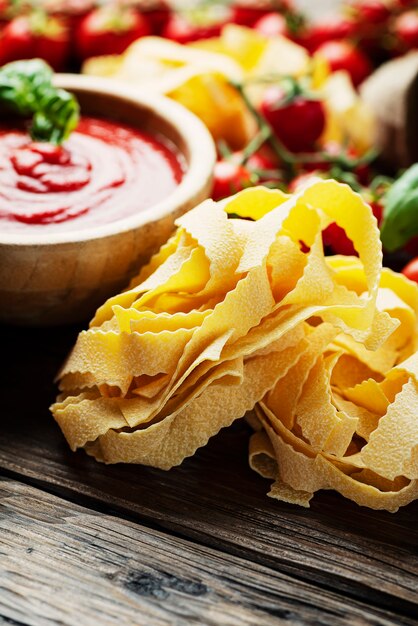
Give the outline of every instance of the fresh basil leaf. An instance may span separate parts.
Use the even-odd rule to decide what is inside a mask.
[[[382,222],[380,227],[381,231],[381,238],[383,246],[388,252],[392,252],[401,248],[413,237],[418,234],[418,163],[408,169],[404,173],[392,186],[385,198],[385,203]]]
[[[53,71],[45,62],[39,59],[33,59],[26,61],[17,61],[6,65],[0,68],[0,107],[4,108],[25,117],[33,116],[30,131],[31,136],[34,140],[61,144],[77,126],[79,118],[79,106],[75,97],[65,90],[55,88],[52,83],[53,77]]]

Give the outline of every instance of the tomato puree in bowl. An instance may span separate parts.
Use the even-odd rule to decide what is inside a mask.
[[[93,117],[82,116],[77,128],[62,147],[48,143],[33,142],[24,130],[0,127],[0,232],[31,232],[45,230],[57,232],[90,228],[119,220],[151,207],[167,197],[181,181],[185,168],[183,157],[174,145],[163,136],[152,135],[125,124]]]

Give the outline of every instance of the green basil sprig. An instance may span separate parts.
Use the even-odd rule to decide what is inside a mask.
[[[79,106],[75,97],[67,91],[54,87],[52,83],[53,71],[42,59],[33,59],[26,61],[18,61],[7,64],[0,68],[0,109],[5,109],[25,117],[32,117],[32,121],[29,131],[32,138],[37,141],[50,142],[57,145],[61,144],[77,126],[79,119]]]
[[[418,164],[415,164],[405,171],[399,179],[395,181],[385,198],[385,204],[383,216],[383,220],[380,227],[381,231],[381,238],[383,246],[388,252],[392,252],[401,248],[413,237],[418,234]]]

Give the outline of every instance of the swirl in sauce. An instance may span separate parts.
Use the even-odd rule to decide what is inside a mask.
[[[36,228],[47,228],[56,232],[69,229],[78,230],[112,222],[151,207],[169,195],[181,181],[185,169],[183,157],[170,142],[161,136],[154,136],[124,124],[91,117],[82,117],[79,125],[62,147],[31,141],[25,131],[0,128],[0,230],[4,232],[18,231],[23,232]]]

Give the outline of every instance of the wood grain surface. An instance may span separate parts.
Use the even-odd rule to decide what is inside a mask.
[[[189,541],[190,567],[193,571],[192,551],[214,551],[229,563],[241,564],[240,579],[250,578],[254,568],[268,578],[293,581],[295,595],[303,605],[304,596],[300,589],[316,589],[316,605],[325,613],[323,619],[313,614],[300,614],[288,608],[290,617],[270,614],[269,618],[292,624],[380,624],[382,619],[394,624],[415,623],[418,612],[418,502],[406,507],[395,514],[371,511],[357,506],[330,492],[325,492],[314,498],[311,509],[307,510],[271,500],[265,496],[270,484],[251,472],[247,463],[248,427],[241,422],[222,432],[192,458],[176,469],[166,472],[138,466],[103,466],[82,453],[72,454],[47,409],[55,393],[52,380],[66,352],[75,339],[77,329],[29,330],[2,328],[0,338],[6,374],[2,379],[2,429],[0,439],[0,471],[3,475],[37,486],[46,499],[49,492],[85,507],[96,515],[113,515],[137,528],[147,525],[149,533],[162,532],[174,542],[172,549],[182,554],[176,540]],[[334,610],[327,603],[330,596],[341,602],[342,612],[335,619],[341,620],[349,606],[357,606],[356,621],[325,621]],[[271,591],[259,592],[266,602]],[[271,623],[256,620],[238,623]],[[236,622],[217,621],[211,623],[227,624]]]
[[[235,626],[265,626],[280,623],[362,626],[366,624],[385,626],[392,624],[413,624],[413,620],[400,618],[389,611],[369,607],[357,601],[345,600],[336,594],[243,559],[109,515],[104,515],[12,480],[0,479],[0,530],[1,534],[0,615],[11,624],[49,625],[57,623],[68,625],[104,625],[148,626],[168,624],[196,624]]]

